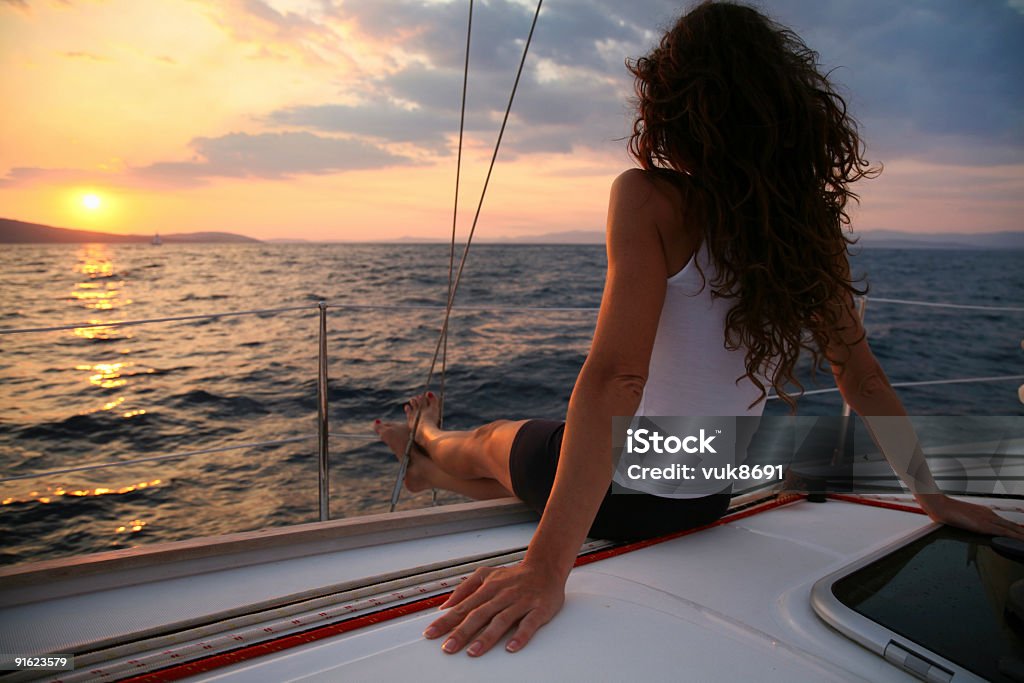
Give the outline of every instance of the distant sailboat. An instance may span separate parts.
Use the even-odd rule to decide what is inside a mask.
[[[159,233],[157,232],[152,239],[152,245],[157,246],[158,246],[162,245],[162,240]]]

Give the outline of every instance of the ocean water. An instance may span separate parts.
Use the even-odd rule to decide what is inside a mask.
[[[165,461],[0,482],[0,563],[6,564],[315,520],[317,511],[316,411],[318,300],[328,300],[332,515],[337,518],[386,511],[397,464],[384,447],[367,439],[373,418],[400,419],[402,402],[423,385],[440,326],[442,311],[407,306],[441,306],[447,289],[447,245],[14,245],[0,254],[1,328],[13,329],[301,306],[302,310],[134,326],[118,325],[2,336],[0,351],[0,479],[83,465],[293,438],[306,440],[274,447],[248,447]],[[601,246],[477,246],[469,257],[450,331],[445,424],[459,428],[502,417],[562,417],[578,370],[585,357],[596,317],[593,311],[520,311],[508,307],[597,307],[604,276],[605,254]],[[871,344],[893,383],[1024,373],[1024,314],[868,303],[866,321]],[[1024,251],[870,250],[854,257],[853,272],[866,274],[871,296],[935,302],[1015,306],[1024,305]],[[899,392],[912,415],[1024,415],[1015,381],[908,388]],[[837,393],[802,398],[800,415],[835,415],[841,406]],[[404,494],[402,508],[430,505],[429,494]],[[829,377],[821,375],[808,388],[833,386]],[[773,401],[766,414],[784,414],[785,406]],[[442,503],[459,499],[442,493]]]

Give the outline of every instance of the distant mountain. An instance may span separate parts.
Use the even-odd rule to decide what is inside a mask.
[[[161,236],[161,240],[165,243],[258,243],[261,241],[256,239],[234,233],[214,231],[207,231],[205,232],[179,233],[172,233]],[[145,240],[150,241],[152,237]]]
[[[872,230],[855,234],[859,239],[858,246],[865,248],[901,248],[986,249],[1024,249],[1024,231],[1012,231],[981,233],[917,233],[889,230]]]
[[[0,243],[149,243],[153,240],[153,235],[128,235],[61,228],[10,219],[0,218]],[[254,243],[260,241],[241,235],[224,232],[196,232],[194,233],[176,233],[161,235],[161,240],[165,243]]]
[[[859,239],[858,246],[865,248],[922,248],[971,249],[1024,249],[1024,231],[1014,231],[979,233],[916,233],[888,230],[872,230],[855,234]],[[600,231],[573,230],[528,236],[487,239],[481,238],[481,242],[492,242],[526,244],[604,244],[605,234]]]
[[[429,237],[411,236],[404,236],[390,240],[388,242],[403,243],[433,243],[450,242],[450,240],[448,239]]]
[[[584,230],[571,230],[516,237],[497,238],[493,240],[485,240],[495,242],[525,244],[605,244],[605,235],[604,231]]]

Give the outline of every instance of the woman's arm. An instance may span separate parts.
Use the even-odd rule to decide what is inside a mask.
[[[901,480],[905,483],[923,509],[933,520],[984,534],[1009,536],[1024,540],[1024,527],[997,515],[989,508],[954,499],[942,493],[934,481],[909,417],[869,346],[859,317],[855,311],[851,300],[845,308],[837,331],[829,345],[828,358],[838,360],[832,366],[837,385],[846,401],[862,418],[874,441]]]
[[[564,601],[564,585],[613,475],[611,429],[612,417],[633,415],[638,407],[647,373],[665,292],[667,277],[665,255],[658,227],[679,218],[674,206],[641,171],[628,171],[617,178],[611,190],[607,230],[608,272],[592,346],[571,395],[559,463],[548,504],[522,563],[513,567],[478,571],[463,583],[445,604],[451,609],[423,633],[430,638],[451,632],[442,649],[454,653],[469,643],[468,655],[484,654],[510,629],[516,629],[505,648],[514,652],[525,646],[537,629],[554,617]]]

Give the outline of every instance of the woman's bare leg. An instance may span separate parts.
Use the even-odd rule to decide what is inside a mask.
[[[430,393],[412,398],[405,408],[409,427],[413,427],[417,409],[420,414],[416,441],[430,458],[441,470],[458,479],[493,479],[508,491],[513,491],[509,467],[509,459],[512,443],[520,428],[526,421],[499,420],[469,431],[450,431],[439,428],[439,401]]]
[[[410,461],[404,483],[406,488],[413,493],[432,488],[449,490],[477,500],[510,497],[514,494],[492,478],[459,479],[445,472],[426,455],[418,445],[414,445],[410,453]],[[375,422],[373,429],[398,458],[403,457],[410,433],[408,424],[395,422]]]

